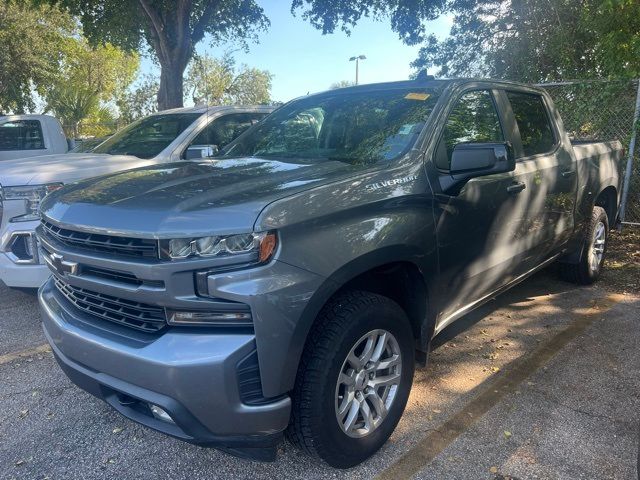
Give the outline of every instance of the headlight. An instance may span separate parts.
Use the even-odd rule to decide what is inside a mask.
[[[15,200],[23,200],[25,203],[26,213],[19,216],[14,217],[9,220],[12,222],[19,222],[37,220],[39,219],[39,207],[42,200],[46,195],[62,187],[63,183],[49,183],[51,184],[20,186],[15,186],[3,187],[1,191],[2,201]]]
[[[166,240],[160,240],[161,256],[166,259],[176,260],[194,257],[217,257],[242,256],[246,263],[263,263],[269,260],[275,252],[277,244],[277,238],[275,232],[263,232],[223,236],[213,236],[194,238],[186,238]]]

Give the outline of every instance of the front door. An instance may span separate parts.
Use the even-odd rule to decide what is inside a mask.
[[[440,313],[437,330],[459,317],[488,295],[525,272],[532,266],[531,251],[537,247],[529,241],[525,227],[526,220],[538,206],[530,204],[524,194],[533,178],[528,167],[518,163],[515,171],[475,178],[467,182],[458,193],[437,193],[435,208],[440,274],[433,297]],[[481,90],[467,91],[459,97],[449,114],[440,137],[433,162],[439,173],[446,176],[454,146],[463,143],[490,143],[511,142],[517,134],[512,115],[501,91]]]

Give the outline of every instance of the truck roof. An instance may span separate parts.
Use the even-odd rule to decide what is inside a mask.
[[[485,78],[464,78],[436,79],[429,76],[426,78],[421,78],[409,80],[389,82],[384,82],[358,85],[320,92],[316,93],[312,95],[321,95],[333,92],[352,92],[375,91],[398,88],[413,88],[418,87],[422,88],[437,87],[443,88],[448,86],[459,85],[478,82],[493,84],[497,86],[513,87],[526,88],[539,91],[544,91],[539,87],[529,84],[505,80],[501,80]]]
[[[155,113],[152,115],[165,114],[196,113],[200,113],[203,114],[207,112],[211,114],[222,112],[238,112],[236,113],[263,111],[268,112],[272,111],[275,107],[264,105],[256,105],[252,106],[202,106],[184,107],[164,110]]]

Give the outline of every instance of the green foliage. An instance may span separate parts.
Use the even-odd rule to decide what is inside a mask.
[[[106,106],[102,106],[91,111],[90,114],[81,121],[78,128],[78,137],[103,137],[114,133],[117,129],[119,122],[111,108]]]
[[[160,91],[158,97],[160,109],[182,106],[183,98],[183,74],[194,53],[195,46],[208,34],[213,45],[223,40],[231,40],[246,45],[245,41],[255,39],[257,33],[269,25],[261,7],[253,0],[48,0],[33,0],[39,2],[58,4],[66,8],[80,19],[84,33],[94,45],[109,43],[130,51],[139,50],[147,46],[158,61],[161,67]]]
[[[157,110],[157,95],[159,88],[159,83],[157,79],[150,75],[145,75],[137,86],[120,92],[118,94],[115,102],[120,112],[120,117],[119,119],[122,123],[127,124],[156,112]]]
[[[71,17],[50,6],[43,6],[37,9],[29,8],[19,1],[7,0],[0,2],[0,112],[8,112],[21,113],[34,110],[35,106],[33,95],[33,88],[39,89],[55,80],[59,62],[63,54],[62,47],[64,41],[72,32],[74,25]]]
[[[91,115],[97,115],[104,103],[112,99],[117,92],[125,89],[133,80],[139,65],[139,57],[135,54],[128,54],[109,44],[99,47],[92,47],[82,38],[71,37],[64,41],[64,56],[58,73],[48,86],[42,88],[42,94],[47,103],[46,110],[55,114],[69,130],[70,134],[77,136],[80,122]]]
[[[247,105],[266,104],[270,103],[270,93],[273,75],[268,71],[249,67],[245,65],[236,68],[235,60],[230,55],[226,55],[219,59],[206,55],[195,58],[188,70],[185,83],[194,103],[199,104],[205,103],[209,105]]]
[[[640,75],[640,3],[635,0],[455,0],[450,4],[455,16],[450,36],[439,43],[433,36],[429,37],[413,65],[417,68],[439,67],[439,76],[486,76],[530,82],[607,77],[635,77]]]
[[[413,45],[424,41],[427,35],[427,27],[424,22],[437,18],[440,14],[444,13],[449,2],[445,0],[337,0],[330,1],[322,0],[293,0],[291,10],[293,14],[302,10],[302,17],[325,34],[332,33],[338,28],[349,34],[354,26],[364,17],[371,17],[378,20],[385,19],[390,20],[392,28],[406,44]]]

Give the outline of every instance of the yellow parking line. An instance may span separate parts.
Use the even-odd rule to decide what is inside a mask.
[[[6,364],[22,358],[28,358],[36,355],[50,352],[52,350],[48,344],[44,344],[33,348],[24,350],[18,352],[0,355],[0,365]]]
[[[503,374],[495,377],[485,385],[485,389],[462,409],[452,416],[376,477],[379,480],[410,479],[433,461],[435,457],[473,425],[505,396],[516,391],[520,383],[548,362],[552,357],[572,340],[581,334],[603,313],[610,309],[625,298],[622,294],[612,294],[600,300],[584,313],[575,315],[578,316],[567,328],[540,345],[528,355],[513,362],[503,370]]]

